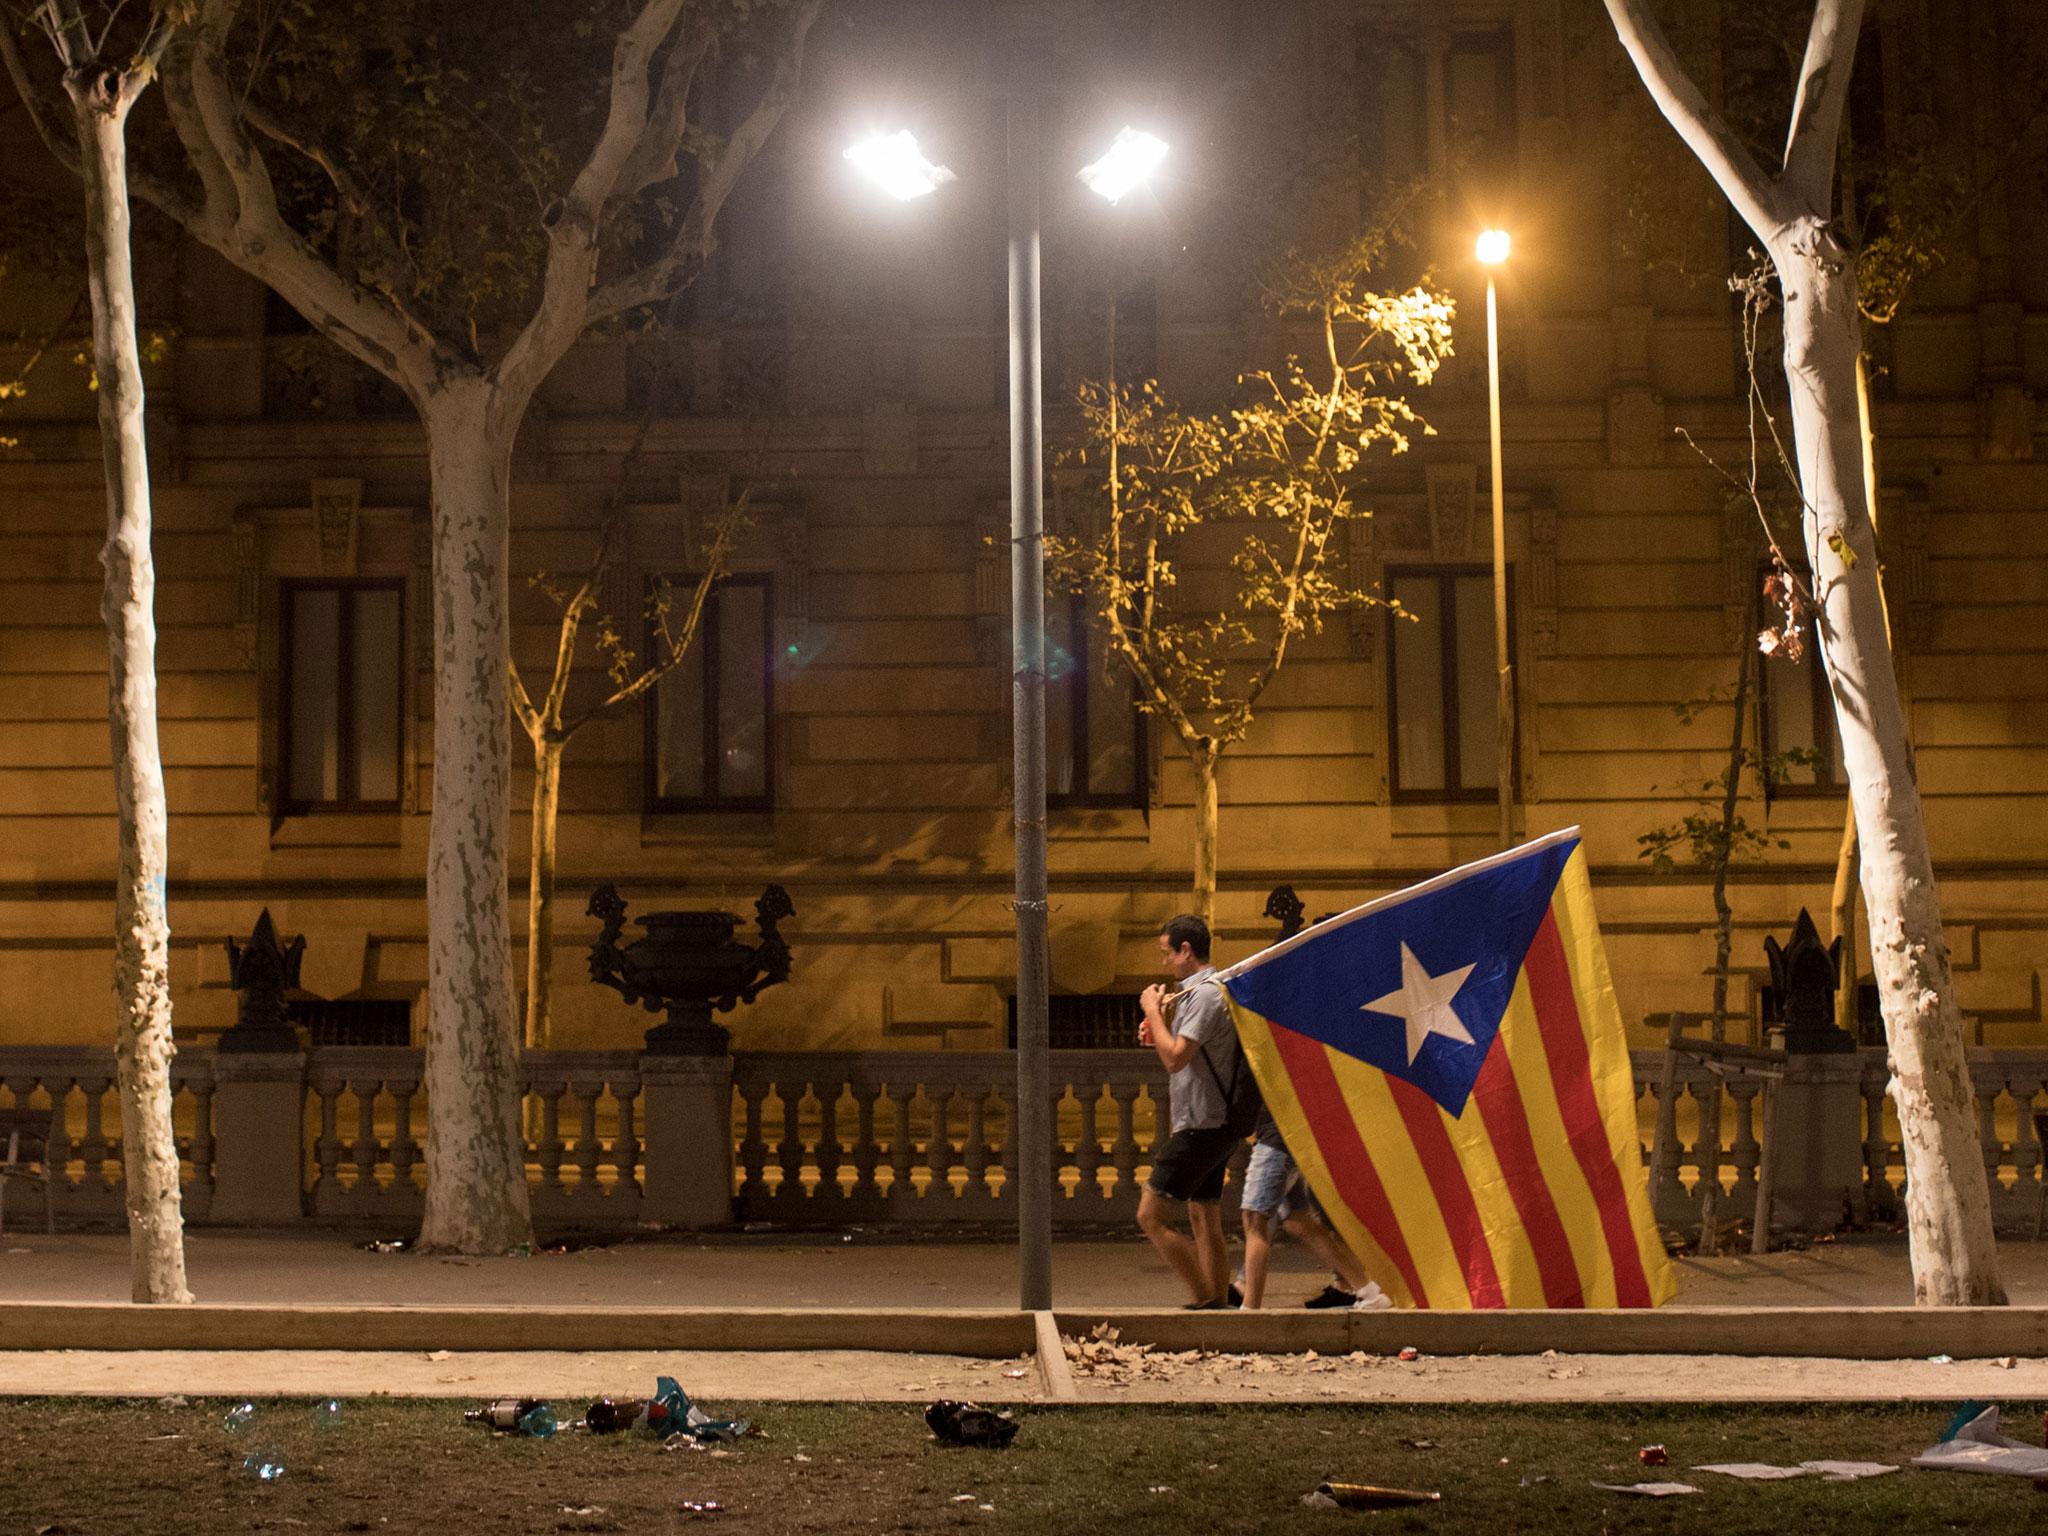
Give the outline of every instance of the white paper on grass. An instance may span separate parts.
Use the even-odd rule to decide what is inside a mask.
[[[1913,1461],[1915,1466],[1932,1469],[2001,1474],[2029,1477],[2048,1477],[2048,1450],[2009,1439],[1999,1434],[1999,1408],[1990,1407],[1962,1427],[1953,1438],[1931,1448]]]
[[[1801,1468],[1821,1475],[1824,1481],[1835,1482],[1856,1480],[1884,1475],[1900,1470],[1895,1464],[1847,1461],[1815,1460],[1801,1463]]]
[[[1754,1462],[1698,1465],[1691,1470],[1720,1474],[1744,1480],[1767,1481],[1789,1480],[1816,1474],[1824,1481],[1835,1482],[1850,1481],[1887,1474],[1899,1470],[1895,1465],[1869,1462],[1810,1460],[1791,1467]]]
[[[1676,1482],[1648,1482],[1626,1485],[1592,1483],[1593,1487],[1606,1491],[1651,1497],[1661,1497],[1696,1494],[1702,1491],[1692,1485]]]
[[[1788,1467],[1759,1463],[1738,1463],[1701,1465],[1693,1467],[1693,1471],[1714,1473],[1744,1480],[1767,1481],[1795,1479],[1810,1475],[1805,1466]]]

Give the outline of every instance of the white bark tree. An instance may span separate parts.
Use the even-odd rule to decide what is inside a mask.
[[[1761,242],[1780,276],[1784,303],[1784,360],[1816,614],[1863,856],[1861,883],[1887,1034],[1907,1172],[1906,1198],[1916,1299],[1920,1304],[2003,1304],[1973,1097],[1909,740],[1886,633],[1875,538],[1866,506],[1856,380],[1860,341],[1855,264],[1833,227],[1837,145],[1864,0],[1816,0],[1780,167],[1773,175],[1759,165],[1681,67],[1646,0],[1604,0],[1618,36],[1657,106]]]
[[[134,189],[199,241],[277,292],[330,341],[404,391],[425,428],[431,482],[435,669],[432,798],[428,861],[428,1179],[420,1247],[467,1253],[500,1252],[532,1241],[516,1075],[520,1032],[511,977],[508,872],[510,758],[507,560],[512,445],[539,386],[579,337],[680,292],[710,257],[718,214],[792,102],[819,0],[644,0],[625,8],[601,3],[437,11],[440,35],[456,31],[499,54],[457,61],[429,83],[417,75],[432,39],[375,8],[301,5],[288,28],[245,0],[192,0],[193,17],[163,57],[164,102],[186,175],[133,178]],[[411,119],[386,124],[363,106],[371,49],[398,39],[396,112],[444,114],[443,160],[468,152],[460,174],[506,181],[507,238],[408,207],[391,185],[393,168],[419,170]],[[776,26],[764,84],[730,133],[713,133],[702,118],[722,45],[740,27],[755,41]],[[568,78],[589,38],[610,39],[604,83]],[[310,56],[289,91],[277,92],[265,71],[294,46]],[[530,139],[510,146],[492,111],[530,127]],[[326,119],[297,109],[324,89]],[[518,120],[523,95],[547,100]],[[323,194],[308,217],[308,185]],[[510,169],[484,158],[502,148]]]
[[[110,735],[117,807],[118,857],[114,906],[117,1087],[122,1124],[124,1198],[131,1242],[131,1295],[139,1303],[188,1303],[178,1156],[172,1117],[171,1061],[175,1053],[169,974],[167,810],[157,726],[152,521],[128,196],[127,127],[131,110],[151,82],[174,25],[165,10],[151,9],[143,36],[117,36],[118,5],[95,37],[77,0],[44,0],[32,17],[56,49],[74,137],[62,152],[83,181],[94,375],[108,504],[101,611],[108,635]],[[0,46],[17,81],[26,74],[11,14],[0,21]]]

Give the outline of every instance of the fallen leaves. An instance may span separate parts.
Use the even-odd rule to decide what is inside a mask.
[[[1347,1368],[1373,1364],[1380,1358],[1360,1350],[1341,1357],[1325,1356],[1311,1350],[1297,1356],[1248,1352],[1234,1353],[1199,1349],[1167,1350],[1144,1344],[1123,1342],[1119,1329],[1106,1323],[1097,1325],[1089,1335],[1064,1339],[1065,1349],[1073,1374],[1113,1387],[1177,1380],[1188,1373],[1272,1375],[1335,1374]]]

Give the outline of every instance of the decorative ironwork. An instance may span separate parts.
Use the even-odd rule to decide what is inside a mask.
[[[1764,940],[1779,1015],[1785,1026],[1785,1049],[1792,1054],[1846,1053],[1857,1049],[1854,1037],[1834,1026],[1834,996],[1839,984],[1841,938],[1823,946],[1809,911],[1802,907],[1789,944],[1781,947],[1773,936]]]
[[[623,947],[618,942],[624,929],[626,903],[609,883],[594,891],[587,914],[601,918],[604,926],[590,949],[590,978],[650,1012],[667,1011],[667,1020],[646,1032],[645,1050],[654,1055],[725,1055],[730,1049],[730,1032],[711,1021],[712,1012],[728,1012],[790,976],[791,955],[777,925],[796,911],[785,889],[770,884],[754,905],[760,942],[752,946],[734,940],[738,915],[720,910],[655,912],[637,920],[645,935]]]
[[[281,942],[270,914],[263,909],[245,946],[227,939],[231,988],[240,994],[237,1022],[219,1036],[216,1048],[221,1053],[296,1053],[300,1048],[299,1039],[287,1016],[288,993],[298,988],[305,941],[303,935],[294,937],[288,944]]]
[[[1291,885],[1284,884],[1274,888],[1267,898],[1263,915],[1280,923],[1281,927],[1276,942],[1284,941],[1302,930],[1305,911],[1305,907]]]

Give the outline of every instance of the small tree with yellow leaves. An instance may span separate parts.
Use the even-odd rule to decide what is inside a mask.
[[[1165,722],[1186,753],[1195,776],[1193,911],[1212,918],[1217,878],[1219,764],[1224,753],[1250,732],[1260,701],[1299,638],[1318,634],[1331,613],[1384,600],[1347,584],[1341,562],[1343,524],[1370,514],[1358,498],[1369,456],[1404,452],[1415,434],[1431,430],[1397,390],[1404,384],[1427,385],[1452,348],[1453,301],[1426,279],[1403,292],[1381,292],[1370,285],[1393,240],[1389,225],[1374,228],[1328,259],[1292,256],[1264,283],[1266,302],[1279,319],[1312,337],[1313,354],[1240,376],[1240,399],[1224,412],[1202,413],[1178,408],[1152,379],[1131,387],[1110,379],[1079,386],[1080,439],[1068,459],[1086,472],[1084,530],[1047,536],[1048,582],[1078,596],[1104,641],[1108,664],[1128,669],[1140,710]],[[1226,564],[1230,591],[1221,605],[1207,605],[1191,594],[1186,578],[1201,565],[1203,547],[1234,542]]]

